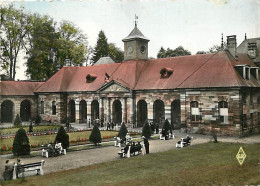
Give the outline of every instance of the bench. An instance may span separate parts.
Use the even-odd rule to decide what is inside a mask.
[[[114,137],[115,141],[114,146],[119,147],[121,147],[121,141],[120,137]]]
[[[18,179],[16,178],[24,177],[24,173],[34,171],[36,171],[37,176],[38,175],[42,175],[44,174],[43,170],[44,160],[40,161],[42,162],[39,162],[27,164],[20,165],[14,164],[13,175],[13,180]]]
[[[176,137],[174,135],[170,133],[168,137],[169,138],[167,139],[172,139]],[[161,134],[160,135],[160,140],[166,140],[167,138],[164,138],[166,137]]]
[[[191,144],[191,141],[193,137],[192,138],[188,137],[186,138],[181,138],[181,140],[176,143],[176,148],[182,148],[187,146]]]
[[[128,149],[126,153],[124,149],[120,149],[122,150],[118,152],[119,157],[122,158],[127,157],[125,158],[130,158],[131,156],[140,155],[140,154],[143,155],[143,146],[141,143],[141,148],[136,150],[132,150],[134,149],[130,146],[128,146]]]
[[[42,149],[42,155],[43,157],[47,157],[48,158],[50,156],[61,155],[63,155],[61,154],[66,155],[66,149],[63,149],[61,143],[59,143],[54,146],[56,147],[53,147],[50,143],[47,147],[47,149]]]

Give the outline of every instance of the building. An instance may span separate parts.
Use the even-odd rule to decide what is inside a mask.
[[[259,56],[259,47],[250,44],[251,40],[247,39],[237,48],[236,36],[227,36],[227,49],[216,53],[157,59],[148,59],[148,40],[140,31],[136,24],[131,33],[124,40],[124,61],[120,63],[107,62],[102,61],[94,66],[80,67],[64,67],[45,82],[2,81],[0,84],[1,88],[1,123],[13,122],[15,115],[20,114],[23,122],[35,118],[37,113],[46,121],[64,123],[67,119],[72,123],[85,123],[90,120],[113,121],[117,123],[124,122],[141,128],[146,120],[153,121],[161,125],[166,118],[176,127],[187,127],[191,132],[210,133],[213,127],[221,135],[239,136],[260,132],[260,92],[259,69],[256,63]],[[256,51],[253,56],[251,50]]]

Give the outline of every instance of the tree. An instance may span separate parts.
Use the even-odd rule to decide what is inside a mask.
[[[0,39],[1,37],[0,46],[0,50],[1,68],[6,71],[10,78],[14,80],[15,79],[17,63],[19,53],[23,50],[23,45],[26,33],[27,33],[27,29],[26,16],[21,9],[19,10],[14,9],[12,4],[7,7],[0,7],[1,20],[0,21],[1,22],[0,27]]]
[[[38,114],[37,113],[35,120],[35,124],[37,125],[41,123],[42,121],[42,119],[40,115]]]
[[[227,43],[225,42],[223,42],[223,47],[219,45],[213,45],[212,48],[211,46],[207,52],[208,53],[215,53],[219,51],[224,50],[227,48]]]
[[[109,43],[109,56],[116,62],[122,62],[124,59],[124,53],[120,48],[116,47],[114,43]]]
[[[142,130],[142,136],[146,137],[148,139],[151,137],[152,133],[150,126],[147,120],[146,120]]]
[[[186,50],[181,46],[177,47],[177,48],[173,50],[169,48],[168,47],[166,51],[162,46],[158,53],[157,56],[157,58],[165,58],[179,56],[191,55],[191,52],[187,50]]]
[[[63,148],[66,149],[69,147],[69,136],[66,132],[63,126],[60,127],[55,139],[55,143],[58,142],[56,143],[61,143]]]
[[[51,17],[47,16],[42,16],[38,14],[33,14],[28,17],[28,29],[26,49],[27,49],[27,75],[36,80],[44,80],[49,78],[57,71],[64,66],[64,64],[69,62],[69,65],[82,66],[86,60],[87,50],[87,44],[88,46],[87,38],[80,29],[76,27],[73,23],[66,21],[61,22],[58,27],[58,23],[54,21]]]
[[[64,64],[65,61],[68,61],[70,63],[70,67],[72,65],[82,65],[83,61],[84,63],[86,59],[87,50],[87,46],[88,44],[86,34],[85,36],[79,28],[78,28],[72,23],[68,21],[63,21],[60,25],[58,29],[59,36],[60,36],[57,42],[58,46],[57,49],[58,49],[57,53],[58,67],[61,68]]]
[[[14,126],[16,127],[20,127],[22,125],[22,121],[19,115],[20,114],[17,114],[14,122]]]
[[[93,128],[93,129],[89,138],[90,142],[94,143],[96,146],[99,142],[100,144],[102,140],[101,138],[101,135],[99,129],[97,125],[96,124]]]
[[[104,31],[101,30],[98,35],[97,43],[94,49],[94,52],[91,60],[92,60],[93,63],[97,62],[101,57],[107,57],[109,54],[109,47],[106,36],[105,35]]]
[[[172,132],[172,128],[170,123],[169,123],[168,119],[166,119],[163,126],[163,130],[164,128],[166,132],[169,131],[170,131],[171,134]]]
[[[55,22],[48,16],[41,16],[37,14],[33,14],[28,17],[28,21],[29,25],[28,27],[27,44],[27,69],[26,73],[30,76],[31,79],[38,80],[45,80],[51,77],[55,72],[55,62],[56,58],[55,55],[57,51],[56,41],[58,40],[58,35],[55,31]]]
[[[125,137],[128,132],[127,128],[125,124],[124,122],[120,128],[120,130],[118,134],[118,137],[122,138],[126,138]]]
[[[13,143],[13,149],[12,151],[15,156],[28,155],[30,154],[30,147],[29,140],[24,129],[22,128],[20,128],[16,133]]]

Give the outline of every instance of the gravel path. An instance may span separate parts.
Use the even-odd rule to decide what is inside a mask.
[[[44,158],[39,156],[35,157],[27,158],[23,158],[21,159],[24,164],[29,163],[37,162],[45,159],[44,172],[47,173],[56,172],[58,171],[76,168],[89,165],[115,160],[119,159],[117,153],[120,149],[119,147],[109,146],[108,147],[104,147],[93,149],[79,151],[71,152],[67,153],[67,155],[57,156],[59,157]],[[180,133],[175,133],[176,138],[174,139],[164,141],[164,140],[149,140],[150,146],[150,153],[153,153],[165,151],[176,148],[175,145],[178,140],[182,137],[186,137],[186,134]],[[235,142],[250,143],[260,142],[260,135],[253,136],[246,138],[242,138],[218,137],[219,141]],[[194,136],[194,140],[192,141],[192,145],[203,143],[210,141],[210,136],[204,135],[193,134],[189,136]],[[2,156],[0,158],[0,175],[2,175],[4,168],[5,160],[8,159]],[[10,160],[15,162],[15,159]]]

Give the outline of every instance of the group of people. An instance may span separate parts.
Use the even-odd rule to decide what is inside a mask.
[[[5,169],[4,174],[3,172],[3,176],[4,180],[11,180],[13,177],[14,168],[15,166],[14,167],[15,162],[11,162],[8,160],[6,160]],[[17,159],[17,166],[18,168],[20,164],[21,165],[23,164],[21,160],[19,159]],[[17,169],[16,173],[16,177],[18,177],[19,172],[20,174],[20,169]]]
[[[110,129],[114,130],[115,125],[114,121],[110,122],[112,121],[108,121],[106,124],[107,128],[107,130],[112,130]]]
[[[57,156],[61,154],[62,148],[62,144],[58,142],[57,141],[55,145],[50,144],[49,143],[47,147],[49,155],[49,156],[53,156],[51,157],[56,156]]]
[[[149,124],[151,129],[154,134],[155,131],[157,135],[159,132],[159,124],[157,123],[150,122]]]
[[[135,154],[135,152],[140,152],[142,148],[142,146],[140,142],[136,142],[138,143],[136,145],[135,142],[131,142],[127,143],[123,150],[126,155],[129,149],[129,147],[131,147],[130,150],[130,154]]]

